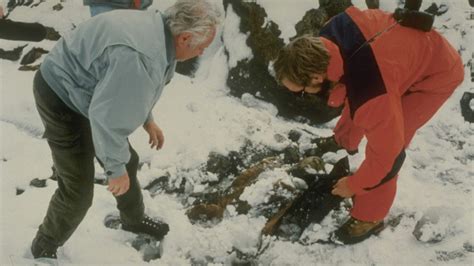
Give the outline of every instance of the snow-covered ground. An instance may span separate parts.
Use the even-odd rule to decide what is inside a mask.
[[[465,91],[474,92],[474,85],[471,81],[468,63],[473,61],[474,44],[474,20],[468,20],[474,11],[465,0],[439,1],[424,2],[424,9],[432,2],[448,5],[449,11],[436,19],[436,26],[460,52],[466,65],[466,79],[432,120],[418,132],[407,153],[407,158],[399,177],[397,197],[389,218],[399,217],[399,226],[386,228],[380,235],[355,246],[338,246],[292,242],[269,238],[262,239],[267,247],[256,261],[263,265],[305,265],[324,264],[339,265],[358,264],[369,265],[390,264],[395,265],[474,264],[474,125],[464,121],[460,114],[459,100]],[[277,116],[275,107],[248,96],[238,99],[229,96],[225,83],[228,65],[224,52],[216,45],[212,55],[208,54],[194,80],[177,74],[165,90],[154,111],[155,119],[165,133],[165,147],[157,152],[149,149],[145,132],[140,129],[132,136],[131,141],[145,165],[139,173],[140,182],[144,185],[167,172],[177,184],[185,177],[189,182],[188,190],[201,191],[206,185],[201,184],[215,177],[200,170],[210,151],[225,154],[242,146],[245,140],[278,149],[288,144],[274,138],[275,133],[285,135],[293,128],[305,129],[317,135],[328,136],[335,121],[319,128],[284,120]],[[42,126],[35,108],[32,92],[33,72],[18,71],[19,63],[0,59],[0,133],[1,137],[0,162],[1,201],[0,238],[0,265],[34,264],[29,249],[31,241],[44,216],[50,198],[57,186],[54,181],[48,179],[46,188],[29,187],[30,179],[50,177],[52,163],[47,142],[41,139]],[[186,210],[180,199],[171,194],[160,194],[153,197],[144,189],[145,203],[149,214],[160,218],[170,224],[171,230],[163,242],[164,253],[162,258],[149,263],[161,265],[185,265],[210,259],[216,264],[230,264],[236,255],[234,249],[255,255],[260,244],[260,231],[267,219],[248,215],[237,215],[231,209],[221,223],[211,227],[191,224],[185,214]],[[134,265],[145,264],[138,252],[130,246],[133,234],[119,230],[106,229],[102,222],[106,215],[116,211],[114,199],[104,186],[96,185],[94,203],[84,220],[71,238],[58,252],[60,264]],[[59,2],[48,0],[35,8],[19,7],[11,14],[10,19],[25,21],[37,21],[65,32],[89,17],[88,9],[82,6],[82,1],[64,1],[62,11],[53,11],[51,7]],[[281,25],[285,39],[294,35],[293,26],[310,7],[317,7],[317,0],[258,0],[266,9],[270,19]],[[262,180],[247,189],[243,195],[248,201],[256,204],[264,200],[262,196],[271,188],[268,181],[284,173],[276,170],[262,174]],[[425,235],[441,236],[441,243],[427,243],[416,240],[412,233],[418,220],[423,216],[433,213],[441,217],[438,223],[424,230]],[[7,50],[27,43],[25,51],[37,46],[49,50],[55,42],[29,43],[0,40],[0,47]],[[318,224],[304,232],[308,239],[317,239],[323,232]],[[230,18],[223,27],[229,36],[235,35],[235,19]],[[163,10],[175,1],[155,0],[153,8]],[[393,10],[395,1],[381,0],[382,9]],[[350,158],[352,167],[356,167],[363,159],[361,153]],[[246,47],[235,47],[236,60],[245,56]],[[352,1],[357,6],[365,9],[365,0]],[[97,177],[102,175],[101,169],[97,166]],[[26,190],[20,195],[16,195],[17,189]],[[331,228],[323,222],[322,228]]]

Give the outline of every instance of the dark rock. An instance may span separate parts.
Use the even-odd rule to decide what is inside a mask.
[[[61,37],[61,36],[55,29],[51,27],[45,27],[46,32],[45,39],[55,41],[60,39]]]
[[[244,165],[239,153],[235,151],[231,151],[227,156],[213,152],[210,153],[208,159],[206,167],[206,171],[213,173],[217,175],[219,179],[237,175]]]
[[[469,0],[469,5],[472,7],[474,7],[474,0]]]
[[[62,10],[63,8],[62,4],[59,3],[53,6],[53,10],[58,11]]]
[[[24,45],[13,49],[14,50],[4,50],[0,48],[0,59],[3,59],[12,61],[16,61],[20,58],[23,51],[23,49],[28,45]]]
[[[24,193],[25,191],[25,189],[20,188],[16,188],[16,195],[20,195]]]
[[[444,14],[448,11],[448,6],[447,6],[443,4],[442,3],[439,7],[436,3],[432,3],[426,10],[425,8],[425,12],[429,13],[436,16],[440,16]]]
[[[319,35],[319,31],[322,27],[329,17],[324,9],[318,9],[312,9],[306,12],[301,21],[300,21],[295,25],[295,29],[297,33],[295,37],[291,38],[293,39],[297,36],[301,36],[307,34],[316,36]]]
[[[18,68],[19,71],[36,71],[40,68],[40,64],[36,65],[23,65]]]
[[[32,8],[35,7],[39,6],[40,4],[46,2],[46,0],[41,0],[31,6]]]
[[[33,2],[35,0],[9,0],[7,3],[7,8],[10,13],[13,9],[14,9],[19,6],[30,6]],[[39,3],[36,4],[30,7],[33,7],[40,4],[40,3],[46,1],[44,0],[40,0]]]
[[[197,57],[181,62],[179,62],[177,63],[175,72],[179,73],[179,74],[191,77],[193,76],[198,64],[198,57]]]
[[[366,0],[366,4],[369,9],[378,9],[380,5],[379,0]]]
[[[342,12],[349,7],[352,6],[351,0],[319,0],[319,8],[324,9],[330,18]]]
[[[302,133],[296,130],[290,130],[289,135],[288,133],[288,137],[291,141],[295,142],[298,142],[302,135]]]
[[[238,201],[234,204],[236,209],[235,209],[238,214],[247,214],[252,207],[252,206],[247,203],[249,202],[238,200],[236,200]]]
[[[461,113],[464,118],[465,121],[470,123],[474,123],[474,110],[472,109],[471,108],[471,102],[473,101],[474,97],[474,93],[470,92],[464,92],[464,93],[460,101]]]
[[[50,51],[45,50],[41,48],[36,47],[32,49],[29,52],[24,55],[20,63],[22,65],[27,65],[33,63],[38,59],[44,54],[46,54]]]
[[[333,135],[329,137],[325,137],[317,138],[312,140],[311,143],[316,144],[318,149],[321,150],[322,154],[326,153],[327,152],[336,152],[339,150],[344,149],[338,145]]]
[[[470,68],[471,82],[474,82],[474,60],[471,60],[470,63]],[[471,19],[474,20],[474,16],[474,12],[472,12],[471,16],[473,16]],[[472,58],[474,58],[474,52],[472,55]]]
[[[310,142],[317,145],[317,147],[308,149],[305,152],[305,156],[313,156],[322,157],[325,153],[330,152],[336,152],[339,150],[343,149],[343,148],[339,146],[336,142],[333,135],[332,137],[323,137],[314,139]]]
[[[34,178],[36,179],[31,180],[30,182],[30,186],[40,188],[46,187],[46,181],[48,180],[44,179]]]
[[[474,244],[471,242],[465,242],[463,245],[464,251],[465,249],[468,253],[469,252],[473,253],[474,251]]]
[[[297,162],[300,161],[300,157],[299,148],[296,146],[287,146],[283,151],[283,162],[286,164],[292,164]]]

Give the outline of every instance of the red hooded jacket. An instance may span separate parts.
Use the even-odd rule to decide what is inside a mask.
[[[404,150],[424,119],[428,120],[434,113],[431,107],[411,112],[417,107],[413,104],[403,104],[404,96],[415,93],[448,94],[447,98],[462,81],[464,77],[464,71],[462,61],[456,50],[436,31],[425,32],[398,25],[390,13],[372,9],[363,11],[351,6],[344,12],[331,19],[320,32],[321,39],[331,55],[328,71],[328,79],[338,81],[345,85],[346,96],[343,85],[335,89],[329,99],[328,104],[335,106],[345,96],[345,106],[341,117],[334,131],[337,142],[348,150],[356,150],[363,136],[367,138],[368,142],[364,161],[359,168],[348,180],[349,187],[356,195],[365,193],[396,176],[403,162],[405,155]],[[366,41],[381,33],[373,42]],[[407,120],[405,116],[417,116]]]

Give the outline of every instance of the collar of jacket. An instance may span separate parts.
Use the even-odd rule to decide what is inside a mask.
[[[332,81],[336,82],[340,80],[344,73],[343,66],[344,68],[344,63],[339,49],[338,46],[329,40],[323,37],[320,37],[324,45],[328,51],[330,55],[329,66],[328,64],[327,74],[327,78]]]

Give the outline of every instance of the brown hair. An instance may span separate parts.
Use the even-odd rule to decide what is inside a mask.
[[[304,35],[292,41],[278,52],[279,53],[274,63],[274,68],[277,81],[280,82],[285,78],[293,83],[306,86],[310,83],[312,74],[322,74],[326,72],[329,64],[330,55],[320,39],[316,37],[308,35]]]

